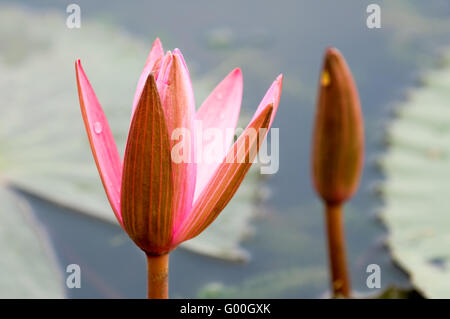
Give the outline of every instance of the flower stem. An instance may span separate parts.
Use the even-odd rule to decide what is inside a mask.
[[[350,297],[351,288],[350,287],[350,278],[349,280],[346,258],[345,237],[344,233],[343,216],[342,204],[326,204],[326,219],[328,240],[329,256],[333,293],[333,297]]]
[[[148,299],[168,299],[168,273],[169,253],[162,255],[151,255],[147,254],[147,261],[148,283]]]

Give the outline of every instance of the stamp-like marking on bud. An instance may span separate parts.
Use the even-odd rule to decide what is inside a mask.
[[[328,71],[329,70],[324,70],[321,75],[321,85],[323,86],[327,86],[329,85],[331,81],[330,79],[330,75]]]

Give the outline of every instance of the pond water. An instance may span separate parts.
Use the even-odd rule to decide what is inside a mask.
[[[382,288],[394,284],[408,286],[408,278],[393,262],[385,245],[386,230],[375,215],[383,202],[374,194],[374,184],[384,178],[375,165],[375,161],[382,151],[384,126],[391,113],[393,102],[402,99],[406,88],[417,84],[418,73],[432,63],[447,38],[438,30],[428,32],[401,19],[411,13],[425,19],[450,17],[450,7],[443,1],[429,1],[426,9],[417,1],[393,5],[381,0],[383,25],[382,29],[368,29],[365,24],[368,1],[242,1],[232,0],[217,2],[203,1],[136,1],[129,5],[124,1],[108,1],[106,5],[98,2],[77,0],[82,12],[82,19],[98,20],[119,26],[131,33],[148,40],[149,46],[157,34],[163,39],[166,47],[179,47],[198,74],[205,73],[235,52],[261,52],[266,60],[258,66],[236,63],[244,72],[244,106],[249,113],[254,109],[273,79],[281,72],[285,74],[285,88],[274,126],[280,128],[280,170],[265,181],[271,193],[262,208],[264,213],[254,221],[255,233],[242,244],[252,255],[248,263],[232,263],[202,256],[180,249],[171,254],[171,297],[187,297],[210,296],[312,298],[325,296],[328,289],[327,258],[321,205],[311,188],[309,154],[317,84],[324,49],[331,45],[339,48],[346,58],[353,72],[360,92],[366,127],[366,158],[360,190],[346,207],[346,229],[353,287],[359,293],[374,293],[365,286],[367,264],[377,263],[382,267]],[[76,262],[82,269],[82,288],[67,290],[69,298],[144,297],[146,288],[145,260],[143,255],[119,228],[53,205],[32,196],[27,197],[52,238],[61,266]],[[64,13],[69,1],[30,1],[18,1],[35,10],[57,9]],[[405,29],[415,29],[412,36]]]

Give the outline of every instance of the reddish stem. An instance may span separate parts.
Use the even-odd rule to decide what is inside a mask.
[[[147,254],[147,261],[148,283],[148,299],[168,299],[168,273],[169,253],[162,255],[151,255]]]
[[[328,240],[329,256],[329,260],[330,264],[333,294],[334,297],[350,297],[351,290],[346,259],[345,235],[344,231],[343,218],[342,204],[326,204],[326,219]]]

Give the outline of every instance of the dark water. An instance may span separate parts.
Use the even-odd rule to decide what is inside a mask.
[[[367,274],[365,270],[368,264],[375,263],[382,267],[382,287],[393,284],[408,285],[407,276],[394,265],[384,244],[386,230],[376,218],[376,212],[383,203],[374,195],[373,184],[384,178],[373,163],[383,150],[382,138],[384,125],[389,118],[393,102],[402,99],[405,88],[416,84],[419,71],[426,67],[444,43],[440,34],[417,34],[412,43],[394,37],[395,31],[412,26],[393,21],[388,27],[372,31],[365,26],[367,5],[373,1],[206,1],[135,1],[131,3],[123,1],[79,1],[83,19],[99,20],[119,26],[151,42],[155,36],[160,36],[167,47],[179,47],[199,74],[205,73],[235,51],[251,49],[263,52],[267,64],[259,67],[274,70],[273,74],[263,76],[251,65],[239,65],[244,71],[244,105],[255,107],[273,79],[282,71],[285,75],[285,89],[274,126],[280,128],[280,171],[267,180],[271,195],[264,208],[266,214],[255,222],[256,234],[243,244],[253,257],[248,264],[236,264],[200,256],[178,249],[171,256],[171,277],[170,288],[172,297],[197,297],[205,284],[218,281],[224,285],[238,288],[246,281],[263,282],[267,273],[281,277],[290,269],[305,269],[304,286],[262,290],[262,297],[321,297],[328,289],[326,270],[327,263],[321,206],[311,188],[309,154],[316,87],[324,49],[331,45],[341,50],[353,71],[359,89],[366,125],[366,161],[360,190],[347,206],[346,223],[348,246],[353,286],[358,292],[371,292],[365,285]],[[88,218],[49,204],[37,198],[30,197],[31,203],[51,235],[62,266],[72,263],[78,263],[82,269],[82,289],[68,290],[69,297],[145,297],[145,258],[119,228]],[[411,1],[425,18],[449,17],[450,7],[443,1],[429,1],[431,6],[425,7],[417,1]],[[20,1],[36,10],[59,9],[63,14],[69,1]],[[403,10],[389,6],[383,1],[378,1],[383,10]]]

